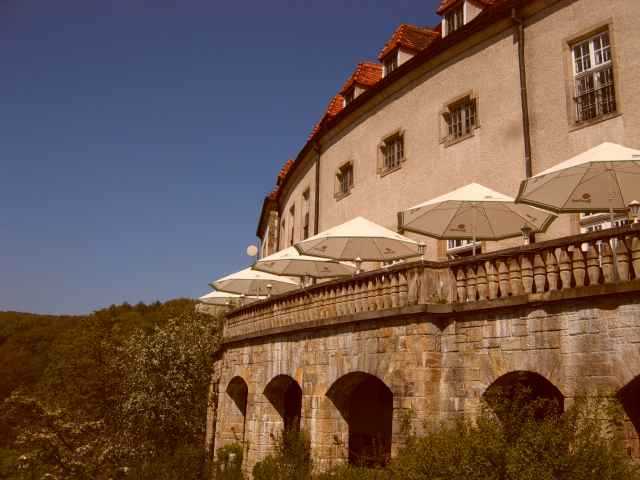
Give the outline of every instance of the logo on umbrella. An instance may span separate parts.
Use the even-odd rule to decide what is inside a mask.
[[[466,232],[466,225],[464,224],[460,224],[455,228],[453,228],[449,229],[452,231],[459,232]]]
[[[388,247],[385,247],[383,251],[383,253],[388,254],[392,254],[397,253],[394,250]]]
[[[591,203],[591,195],[588,193],[584,193],[580,199],[572,199],[572,202],[577,203]]]

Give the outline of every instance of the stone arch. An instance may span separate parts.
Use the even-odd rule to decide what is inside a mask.
[[[618,391],[617,396],[623,408],[627,418],[624,427],[625,443],[628,454],[636,458],[640,458],[640,374]]]
[[[227,396],[231,400],[230,407],[227,411],[230,425],[230,429],[234,434],[235,440],[244,443],[245,439],[246,421],[248,398],[248,386],[245,380],[239,376],[234,376],[227,385],[226,392]]]
[[[385,383],[376,376],[362,372],[353,372],[345,375],[336,380],[326,394],[335,406],[348,427],[348,438],[347,443],[349,463],[368,466],[384,465],[390,460],[392,439],[393,413],[393,393]]]
[[[299,431],[302,413],[302,390],[297,381],[287,375],[281,374],[273,378],[267,385],[264,390],[265,396],[281,416],[284,430],[294,429]]]
[[[482,396],[486,403],[502,421],[510,409],[529,404],[534,406],[534,414],[536,418],[542,419],[549,415],[560,414],[564,411],[564,397],[558,388],[545,377],[537,373],[530,371],[518,370],[504,374],[494,381],[485,391]]]

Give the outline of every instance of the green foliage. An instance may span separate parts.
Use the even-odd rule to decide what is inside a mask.
[[[296,429],[290,429],[282,432],[278,439],[277,446],[275,454],[269,456],[254,466],[253,475],[254,480],[304,480],[310,478],[312,470],[312,461],[310,451],[310,441],[308,436],[305,432],[301,432]]]
[[[242,471],[243,452],[243,448],[241,444],[235,443],[217,449],[216,456],[216,479],[223,480],[243,480],[244,478]]]
[[[175,300],[164,303],[113,306],[82,317],[56,317],[0,312],[0,379],[7,373],[10,381],[0,386],[0,478],[42,478],[47,473],[51,478],[82,479],[132,478],[141,479],[198,479],[204,476],[204,431],[212,355],[218,344],[217,321],[208,316],[196,314],[192,300]],[[11,369],[16,369],[21,377],[11,376]]]

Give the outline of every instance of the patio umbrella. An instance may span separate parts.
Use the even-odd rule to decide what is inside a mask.
[[[219,291],[255,296],[285,293],[299,288],[298,282],[291,278],[283,276],[278,276],[271,274],[254,270],[251,268],[247,268],[219,279],[213,282],[211,286]]]
[[[415,241],[381,226],[362,217],[357,217],[349,221],[320,233],[296,244],[295,248],[304,255],[310,255],[338,260],[352,260],[358,263],[362,261],[389,261],[421,255],[421,245]]]
[[[480,240],[499,240],[521,235],[524,226],[534,232],[543,232],[554,219],[555,215],[530,206],[516,204],[512,198],[476,183],[472,183],[451,192],[415,206],[402,212],[402,225],[405,230],[441,239],[469,239],[473,241],[473,252],[475,256],[475,241]]]
[[[301,255],[294,247],[289,247],[281,251],[263,258],[256,262],[252,269],[279,275],[284,275],[296,277],[326,278],[352,275],[356,269],[354,266],[330,259],[305,255]]]
[[[211,305],[224,306],[236,305],[261,299],[264,297],[248,296],[233,293],[216,291],[213,291],[205,295],[201,296],[198,300],[203,303]]]
[[[612,216],[614,211],[625,211],[632,200],[640,200],[640,150],[636,150],[613,143],[603,143],[595,147],[523,181],[515,202],[538,206],[559,213],[588,213],[609,212]]]

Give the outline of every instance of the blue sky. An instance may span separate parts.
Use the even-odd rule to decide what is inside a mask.
[[[359,61],[374,58],[399,23],[435,25],[437,0],[304,1],[126,0],[3,0],[0,4],[0,200],[0,309],[50,313],[85,313],[114,303],[162,300],[183,296],[196,297],[208,291],[207,282],[248,265],[244,247],[255,242],[256,223],[262,201],[283,162],[296,155],[328,102]]]

